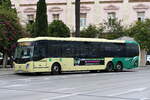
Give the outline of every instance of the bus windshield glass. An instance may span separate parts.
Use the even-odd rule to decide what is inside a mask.
[[[33,47],[29,46],[23,46],[25,47],[20,46],[16,48],[15,54],[15,58],[18,59],[26,59],[34,57],[33,56]]]

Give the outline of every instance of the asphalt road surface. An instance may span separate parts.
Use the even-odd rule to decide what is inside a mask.
[[[44,74],[40,75],[26,74],[21,75],[11,74],[7,73],[9,74],[0,75],[0,100],[150,100],[150,68],[146,68],[142,69],[139,69],[122,72],[115,72],[109,73],[105,72],[93,73],[85,72],[79,73],[81,72],[73,73],[65,73],[61,75],[56,75]]]

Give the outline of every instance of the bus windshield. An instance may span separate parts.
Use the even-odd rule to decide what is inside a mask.
[[[26,46],[22,47],[20,46],[16,48],[15,54],[15,58],[18,59],[26,59],[34,57],[33,56],[33,47],[29,46]]]

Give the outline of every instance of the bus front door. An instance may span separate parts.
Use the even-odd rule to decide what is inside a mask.
[[[37,47],[36,49],[35,47],[34,60],[34,67],[37,68],[43,68],[47,67],[47,63],[46,52],[46,48],[42,47]]]
[[[39,61],[34,61],[34,67],[37,68],[43,68],[47,67],[47,59],[45,58],[46,59],[37,60]]]

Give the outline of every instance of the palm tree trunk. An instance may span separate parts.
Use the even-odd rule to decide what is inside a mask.
[[[74,36],[79,37],[80,35],[80,0],[76,0],[75,3],[75,22],[76,26],[75,24],[76,28],[75,27],[76,31],[75,33],[77,34]]]

